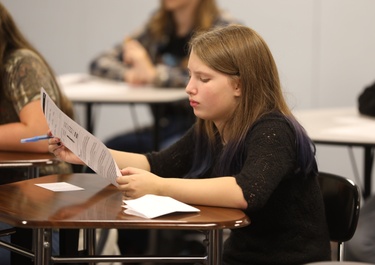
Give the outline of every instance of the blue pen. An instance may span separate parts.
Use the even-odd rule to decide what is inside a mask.
[[[41,136],[37,136],[29,138],[21,139],[21,143],[37,142],[37,141],[49,139],[54,137],[46,135],[39,135]]]

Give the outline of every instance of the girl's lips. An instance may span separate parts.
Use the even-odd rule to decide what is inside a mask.
[[[196,107],[198,104],[199,103],[193,100],[190,100],[190,106],[192,107]]]

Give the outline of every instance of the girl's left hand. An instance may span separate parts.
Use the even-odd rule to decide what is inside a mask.
[[[146,49],[136,40],[129,40],[124,43],[123,47],[123,51],[124,56],[123,60],[125,64],[130,65],[130,67],[125,73],[124,80],[131,84],[140,85],[149,84],[153,82],[156,76],[156,69],[151,60]]]
[[[161,195],[162,188],[162,184],[164,179],[160,177],[145,170],[140,169],[131,167],[128,167],[121,170],[122,176],[117,177],[117,183],[119,184],[119,188],[123,193],[125,199],[133,199],[138,198],[144,195],[149,194]]]

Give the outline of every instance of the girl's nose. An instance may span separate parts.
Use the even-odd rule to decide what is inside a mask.
[[[194,85],[192,80],[191,78],[186,86],[185,90],[187,94],[192,94],[196,92],[194,92],[195,90]]]

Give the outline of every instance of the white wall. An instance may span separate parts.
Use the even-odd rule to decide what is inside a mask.
[[[219,5],[230,12],[244,23],[258,31],[269,44],[279,68],[283,86],[290,106],[295,109],[344,106],[355,106],[357,97],[362,89],[375,80],[375,29],[375,17],[372,12],[375,8],[375,1],[370,0],[218,0]],[[65,0],[61,1],[41,0],[2,0],[3,4],[8,8],[26,35],[45,56],[57,73],[86,72],[90,59],[102,50],[113,45],[146,21],[150,13],[158,5],[158,1],[144,0]],[[128,107],[105,107],[98,110],[96,135],[104,140],[117,132],[131,127]],[[318,146],[318,161],[320,169],[352,177],[353,171],[347,149],[343,147]],[[151,122],[146,108],[141,106],[138,111],[142,123],[146,124]],[[362,149],[354,149],[358,169],[362,176]],[[113,111],[119,111],[123,117],[113,115]],[[77,108],[78,114],[82,115],[82,109]]]

